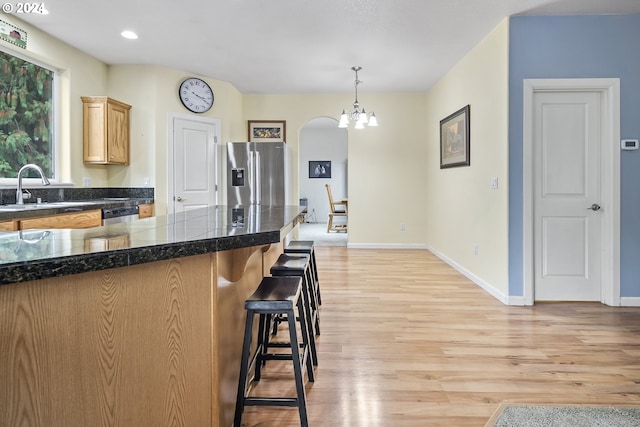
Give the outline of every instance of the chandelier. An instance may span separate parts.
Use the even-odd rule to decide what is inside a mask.
[[[365,124],[369,126],[378,126],[377,119],[374,112],[372,112],[369,117],[363,106],[361,109],[358,99],[358,84],[364,83],[358,79],[358,72],[363,68],[359,66],[354,66],[350,68],[355,72],[355,100],[353,104],[353,110],[347,111],[344,108],[340,117],[339,128],[347,128],[350,122],[351,121],[355,122],[355,129],[363,129]]]

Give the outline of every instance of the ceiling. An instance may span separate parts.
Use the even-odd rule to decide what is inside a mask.
[[[505,17],[512,15],[544,15],[640,13],[640,0],[182,0],[46,0],[47,15],[23,14],[19,18],[108,64],[150,64],[173,68],[231,83],[242,93],[336,93],[352,91],[355,77],[350,68],[355,65],[362,66],[360,92],[405,92],[426,91],[467,53]],[[123,39],[119,34],[126,29],[135,31],[140,37],[136,40]]]

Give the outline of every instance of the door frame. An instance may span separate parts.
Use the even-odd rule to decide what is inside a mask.
[[[216,197],[216,204],[218,204],[220,199],[222,169],[220,140],[221,142],[221,120],[213,118],[201,117],[185,114],[168,112],[167,115],[167,208],[168,214],[175,214],[175,204],[173,200],[175,196],[174,173],[175,173],[174,166],[174,151],[175,145],[174,138],[175,120],[183,120],[215,125],[215,139],[216,143],[215,158],[216,167],[215,184],[217,186]]]
[[[534,267],[534,195],[533,182],[534,176],[533,151],[533,104],[535,92],[584,91],[600,93],[602,102],[602,129],[600,157],[601,165],[602,222],[601,241],[601,302],[612,307],[621,305],[620,290],[620,152],[619,148],[620,134],[620,80],[616,78],[587,78],[585,79],[524,79],[523,132],[523,247],[523,289],[524,305],[533,305],[535,292]]]

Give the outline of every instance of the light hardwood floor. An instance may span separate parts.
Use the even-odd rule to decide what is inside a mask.
[[[322,334],[318,339],[319,359],[315,382],[306,385],[310,426],[352,427],[483,426],[503,401],[558,403],[640,404],[640,308],[614,308],[594,303],[567,303],[537,304],[533,307],[510,307],[504,305],[426,250],[378,250],[319,247],[316,251],[322,293],[321,322]],[[243,426],[299,426],[297,408],[250,407],[245,410]],[[289,362],[274,361],[268,363],[262,380],[254,390],[256,394],[281,393],[295,395]]]

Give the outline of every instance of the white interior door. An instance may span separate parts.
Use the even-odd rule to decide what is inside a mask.
[[[600,301],[602,297],[601,254],[601,238],[602,214],[600,152],[602,136],[602,107],[601,94],[597,92],[573,91],[534,92],[533,124],[534,174],[534,258],[535,301]]]
[[[169,197],[176,213],[188,210],[218,204],[218,166],[217,133],[219,124],[200,120],[192,120],[185,118],[174,118],[173,123],[173,194]]]

